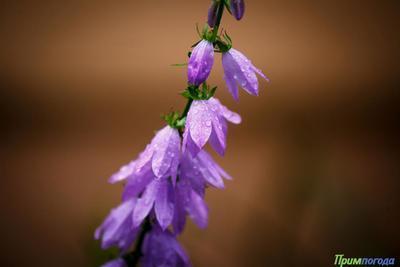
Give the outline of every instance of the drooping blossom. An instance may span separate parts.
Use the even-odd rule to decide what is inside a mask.
[[[199,228],[205,228],[208,223],[208,209],[204,200],[205,188],[209,185],[218,188],[224,188],[224,183],[222,178],[231,179],[230,175],[225,172],[212,158],[208,153],[202,150],[194,157],[189,153],[185,153],[182,157],[180,165],[179,180],[175,189],[175,210],[173,224],[175,233],[180,233],[182,232],[186,222],[186,215],[189,215]]]
[[[126,263],[123,259],[119,258],[116,259],[111,261],[110,261],[102,265],[101,267],[127,267]]]
[[[95,236],[97,240],[101,239],[101,245],[102,249],[107,249],[113,246],[119,247],[122,252],[126,251],[131,246],[137,235],[139,228],[134,226],[132,218],[133,212],[136,205],[136,199],[133,198],[120,204],[117,208],[113,209],[101,225],[96,229]]]
[[[154,213],[160,226],[164,229],[170,225],[173,218],[174,202],[173,184],[176,180],[178,167],[180,158],[180,140],[179,132],[169,126],[165,126],[162,130],[158,131],[151,142],[135,161],[129,163],[121,168],[120,171],[111,176],[110,182],[114,182],[126,180],[123,196],[123,201],[127,201],[138,198],[131,217],[133,227],[139,227],[146,216],[150,214],[154,206]]]
[[[252,64],[250,60],[245,57],[242,53],[232,48],[226,52],[222,56],[222,63],[224,71],[224,78],[226,82],[228,88],[235,100],[238,100],[238,86],[242,87],[245,91],[246,90],[249,94],[257,96],[259,92],[258,89],[259,85],[256,73],[268,81],[268,78],[257,68]]]
[[[206,40],[202,40],[196,45],[192,51],[189,61],[188,66],[188,80],[189,84],[197,86],[203,83],[208,77],[211,71],[214,61],[214,48],[212,43]]]
[[[125,180],[129,177],[136,178],[136,182],[139,180],[150,181],[150,178],[160,178],[168,176],[171,176],[173,181],[175,181],[179,162],[180,148],[180,138],[178,130],[167,125],[156,133],[150,144],[146,146],[145,150],[139,155],[138,159],[135,160],[122,167],[119,171],[111,176],[109,180],[112,183]]]
[[[157,266],[170,267],[190,267],[191,265],[188,257],[186,253],[180,245],[173,234],[168,230],[163,231],[163,230],[156,226],[154,226],[150,232],[146,234],[142,247],[142,252],[143,256],[141,262],[141,266],[146,267],[153,267]]]
[[[194,100],[188,113],[186,120],[185,130],[183,136],[183,144],[182,142],[183,152],[189,150],[192,154],[194,156],[201,150],[209,140],[211,145],[220,155],[223,155],[226,149],[227,121],[237,124],[241,122],[241,117],[236,113],[231,111],[223,105],[217,99],[212,97],[208,100]]]
[[[230,0],[230,10],[233,16],[238,20],[239,20],[243,17],[245,9],[245,5],[244,0]]]

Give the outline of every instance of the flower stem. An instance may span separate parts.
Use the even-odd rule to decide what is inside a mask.
[[[188,98],[188,100],[185,107],[183,112],[181,116],[180,115],[180,119],[182,119],[186,117],[189,111],[191,105],[193,101],[193,99],[192,98]]]
[[[213,34],[212,39],[215,43],[216,38],[218,34],[219,27],[222,19],[223,13],[225,7],[224,2],[224,0],[220,0],[219,3],[220,7],[218,9],[217,18],[216,23],[213,29]]]
[[[151,229],[151,223],[148,216],[143,225],[137,241],[136,247],[134,251],[130,253],[123,256],[123,258],[125,261],[127,266],[129,267],[133,267],[137,266],[142,255],[142,251],[141,250],[144,240],[145,236]]]

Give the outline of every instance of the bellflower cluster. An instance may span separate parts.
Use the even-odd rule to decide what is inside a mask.
[[[117,247],[120,251],[120,257],[104,264],[103,267],[129,267],[138,265],[146,267],[162,267],[191,266],[188,256],[177,240],[178,235],[184,232],[187,216],[200,228],[206,228],[208,224],[208,207],[205,201],[205,194],[208,187],[224,189],[224,179],[232,179],[230,175],[222,169],[205,149],[207,142],[220,155],[224,155],[227,147],[228,122],[238,125],[241,121],[240,115],[230,110],[215,97],[216,87],[210,87],[207,82],[213,66],[215,53],[221,53],[226,85],[235,100],[238,100],[238,90],[239,86],[252,95],[259,95],[259,85],[256,73],[268,81],[266,76],[247,59],[243,54],[232,47],[232,38],[226,33],[218,32],[224,10],[228,10],[237,20],[242,19],[244,12],[244,0],[213,0],[209,9],[207,24],[199,34],[200,40],[192,46],[187,67],[188,87],[180,94],[188,100],[183,113],[172,112],[164,116],[167,125],[155,133],[153,139],[138,156],[110,177],[109,183],[123,182],[124,186],[121,204],[111,211],[104,221],[95,231],[95,238],[101,242],[102,249]]]

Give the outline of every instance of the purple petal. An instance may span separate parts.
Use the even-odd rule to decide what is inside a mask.
[[[235,100],[238,101],[239,99],[238,90],[238,86],[234,78],[233,79],[233,75],[227,74],[225,71],[224,79],[228,87],[229,91]]]
[[[251,63],[251,68],[258,74],[267,81],[269,82],[270,81],[268,77],[259,69],[256,67]]]
[[[160,188],[159,186],[158,194],[155,201],[155,210],[156,216],[160,226],[164,231],[171,223],[173,218],[174,212],[174,194],[172,184],[166,180],[160,182]]]
[[[127,267],[127,266],[124,260],[120,258],[113,260],[106,263],[101,266],[102,267]]]
[[[194,100],[188,114],[187,120],[190,121],[189,128],[189,133],[192,139],[200,149],[206,144],[211,134],[212,130],[212,116],[214,116],[211,111],[210,111],[206,100]]]
[[[133,213],[133,223],[134,227],[138,227],[142,222],[147,215],[148,215],[152,208],[156,197],[158,192],[159,185],[159,181],[155,180],[149,184],[140,199],[138,199],[136,206]]]
[[[210,101],[213,101],[215,105],[217,105],[220,110],[220,112],[224,118],[232,123],[237,124],[241,123],[241,116],[238,114],[230,110],[219,101],[218,99],[214,98],[210,98],[209,102]]]
[[[204,201],[196,192],[192,191],[191,190],[190,199],[190,200],[187,206],[187,210],[189,214],[192,219],[198,226],[198,227],[203,228],[207,227],[208,221],[208,209]]]
[[[154,178],[153,173],[152,175],[151,169],[143,174],[138,174],[131,177],[130,178],[124,188],[122,199],[125,201],[126,200],[133,197],[137,197]]]
[[[197,145],[193,140],[189,132],[189,127],[188,125],[185,127],[185,131],[183,137],[183,141],[182,145],[183,149],[182,148],[183,153],[185,153],[187,149],[192,155],[196,155],[200,150],[200,149]]]
[[[223,177],[230,180],[233,178],[221,168],[206,151],[203,150],[200,156],[200,153],[199,156],[199,160],[201,157],[201,159],[206,166],[208,166],[209,169],[214,169]]]
[[[171,235],[169,235],[169,242],[168,242],[171,247],[179,256],[184,262],[186,265],[189,264],[189,258],[186,253],[182,247],[176,239],[176,238]]]
[[[225,154],[226,146],[226,144],[227,124],[225,120],[220,120],[220,124],[216,127],[214,127],[214,130],[211,135],[210,139],[210,143],[213,148],[216,152],[222,156]]]
[[[138,230],[133,227],[131,218],[136,202],[135,198],[128,201],[124,202],[116,208],[112,210],[100,227],[96,229],[95,234],[95,239],[102,239],[101,245],[103,249],[107,249],[112,246],[118,246],[124,251],[132,244]]]
[[[215,164],[212,160],[210,156],[204,151],[202,151],[198,154],[197,159],[198,165],[204,179],[210,184],[215,187],[220,189],[224,188],[224,183],[220,174],[217,168],[215,168]]]
[[[109,178],[109,182],[111,183],[115,183],[124,180],[132,174],[134,170],[136,162],[135,161],[131,161],[131,162],[121,167],[119,171],[114,174]]]
[[[134,172],[141,172],[143,167],[147,165],[148,161],[149,163],[151,159],[154,151],[151,145],[152,144],[148,145],[147,145],[144,151],[140,154],[138,159],[136,161]],[[154,139],[155,138],[153,138],[152,143]]]
[[[156,177],[160,178],[165,175],[170,168],[173,160],[177,157],[179,157],[180,136],[177,130],[170,127],[171,126],[166,126],[156,134],[156,137],[152,145],[154,150],[154,154],[152,160],[152,168],[154,173]]]
[[[203,177],[201,172],[200,171],[201,166],[199,166],[198,160],[193,158],[190,153],[185,153],[182,157],[180,167],[180,180],[179,184],[181,185],[183,182],[187,183],[189,187],[196,191],[199,195],[203,196],[204,195],[205,187],[206,185]]]
[[[180,176],[180,179],[176,186],[175,191],[175,207],[173,225],[175,233],[178,234],[182,232],[184,228],[186,221],[186,212],[185,208],[189,200],[190,186],[186,177],[183,175],[184,176]]]

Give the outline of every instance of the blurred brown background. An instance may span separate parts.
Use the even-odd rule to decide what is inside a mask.
[[[210,80],[220,88],[216,94],[227,106],[243,115],[243,124],[230,127],[227,156],[217,159],[235,178],[224,191],[209,190],[207,198],[210,209],[210,223],[206,230],[199,230],[190,222],[181,239],[195,266],[333,266],[335,253],[343,253],[348,257],[399,256],[399,134],[397,130],[400,99],[399,84],[399,1],[280,1],[248,1],[244,19],[239,23],[229,16],[224,16],[223,24],[233,38],[235,47],[244,53],[271,78],[271,83],[261,82],[261,97],[251,97],[242,92],[239,104],[233,101],[223,83],[219,54]],[[93,231],[110,209],[118,203],[122,189],[120,185],[107,185],[108,176],[137,155],[162,125],[159,115],[173,108],[182,109],[185,102],[177,93],[185,88],[185,68],[170,67],[171,63],[185,63],[187,49],[196,39],[195,22],[205,22],[209,0],[160,1],[8,1],[0,4],[0,42],[1,176],[0,266],[96,266],[110,255],[101,251],[97,242],[93,241]]]

